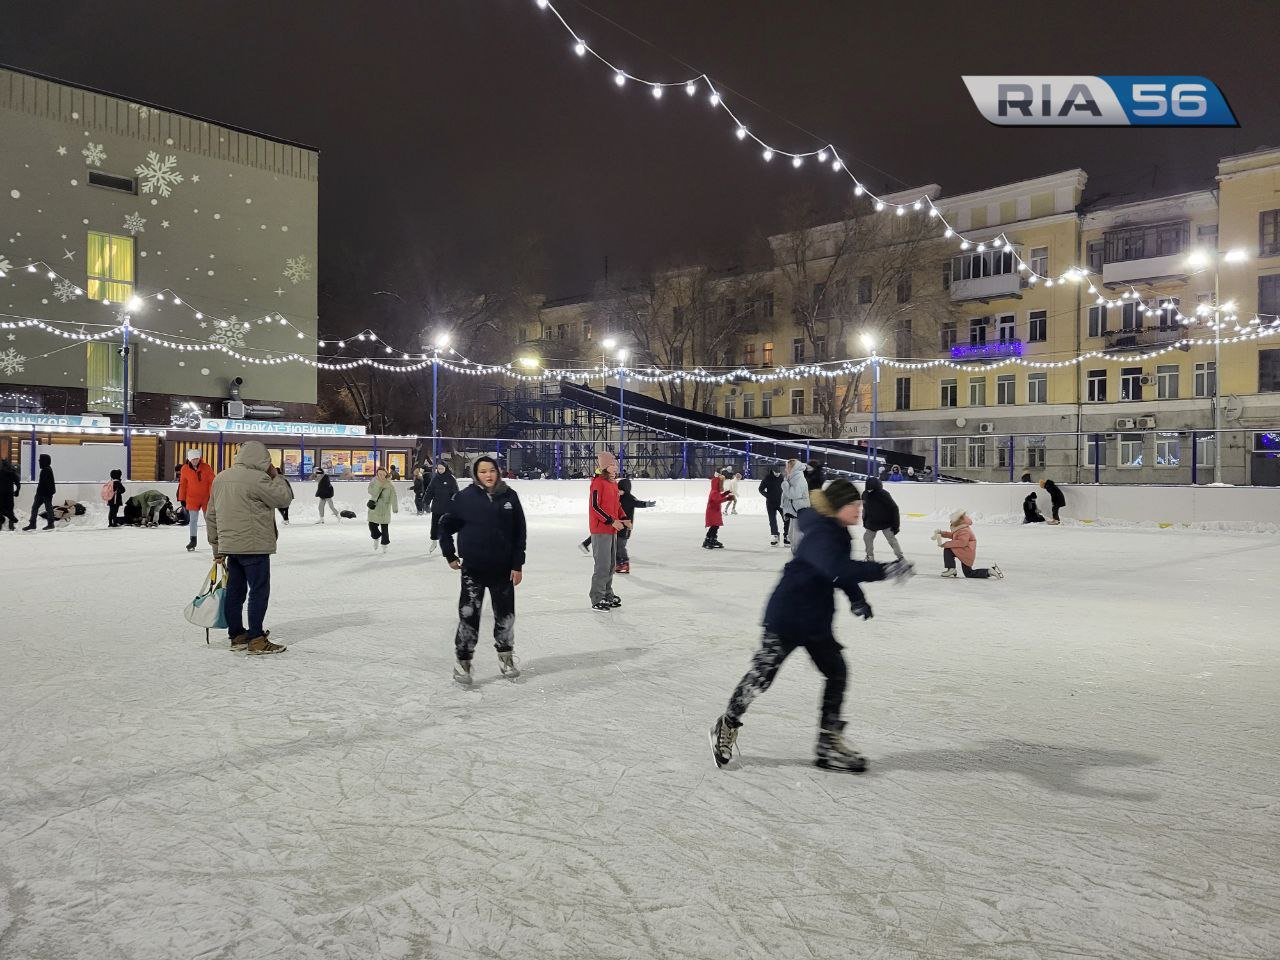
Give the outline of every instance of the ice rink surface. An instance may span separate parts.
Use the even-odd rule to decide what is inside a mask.
[[[518,590],[517,651],[525,676],[506,682],[483,637],[472,690],[450,682],[458,577],[428,548],[426,519],[396,517],[388,556],[373,556],[364,523],[310,525],[313,501],[301,497],[297,520],[282,532],[268,624],[288,653],[248,659],[186,624],[181,614],[209,563],[207,548],[189,556],[180,529],[2,534],[0,576],[6,602],[0,653],[0,957],[109,960],[379,958],[690,958],[971,958],[975,960],[1257,960],[1280,957],[1280,650],[1276,625],[1280,547],[1274,537],[1180,531],[978,525],[979,563],[1000,562],[1005,581],[942,580],[930,522],[906,522],[901,541],[922,574],[904,586],[870,585],[875,620],[855,622],[842,602],[836,628],[850,662],[849,733],[872,763],[861,777],[811,767],[821,678],[799,651],[746,718],[738,769],[715,770],[706,735],[757,645],[762,605],[784,559],[757,515],[729,518],[722,552],[701,551],[701,517],[648,511],[639,516],[618,612],[593,612],[586,601],[590,562],[576,551],[586,517],[533,517],[525,583]]]

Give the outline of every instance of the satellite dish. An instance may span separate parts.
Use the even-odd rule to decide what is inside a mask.
[[[1225,398],[1223,406],[1223,415],[1227,420],[1234,421],[1238,421],[1241,417],[1243,413],[1243,403],[1239,396],[1234,395],[1230,395]]]
[[[955,423],[958,428],[962,428],[966,426],[967,422],[966,418],[962,417],[956,417]]]

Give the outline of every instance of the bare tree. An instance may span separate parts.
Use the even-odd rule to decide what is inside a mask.
[[[811,205],[798,201],[788,212],[789,230],[771,240],[777,268],[795,325],[806,347],[804,359],[811,362],[837,361],[867,355],[860,338],[868,334],[881,356],[914,357],[937,348],[939,326],[955,314],[943,285],[936,226],[926,215],[910,212],[901,217],[850,211],[836,223],[820,223]],[[852,414],[868,408],[870,392],[870,368],[838,377],[816,376],[811,389],[824,436],[840,438]]]

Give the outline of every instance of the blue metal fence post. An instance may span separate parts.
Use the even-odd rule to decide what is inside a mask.
[[[218,434],[217,459],[217,469],[220,473],[225,468],[224,463],[225,456],[224,451],[224,433],[220,431]]]
[[[33,425],[31,429],[31,448],[29,460],[29,480],[34,483],[37,479],[37,449],[38,443],[36,427]]]
[[[375,434],[372,438],[373,465],[375,476],[378,466],[378,458],[377,435]]]
[[[557,480],[562,479],[563,445],[562,441],[556,441],[554,452],[555,476]]]
[[[1015,436],[1011,434],[1009,438],[1009,481],[1014,483],[1015,467]]]
[[[682,479],[688,479],[688,443],[686,441],[681,443],[682,471],[681,475]]]
[[[298,475],[300,479],[305,479],[305,436],[300,434],[299,441],[299,447],[300,455]]]
[[[941,465],[940,462],[940,441],[938,437],[934,437],[933,447],[934,469],[933,482],[940,482]]]
[[[751,479],[751,468],[750,464],[751,458],[751,441],[747,440],[745,443],[744,468],[743,475],[745,479]]]
[[[1093,436],[1095,468],[1095,484],[1100,484],[1101,450],[1101,435],[1096,433]]]
[[[620,359],[618,368],[619,388],[619,451],[618,458],[620,475],[623,471],[623,462],[625,458],[625,431],[626,427],[625,412],[625,368]]]

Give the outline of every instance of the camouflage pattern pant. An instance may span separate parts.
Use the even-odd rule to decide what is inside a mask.
[[[826,678],[821,709],[821,729],[835,729],[841,717],[847,674],[841,646],[832,636],[799,639],[787,639],[766,631],[761,646],[752,659],[751,666],[734,691],[725,714],[731,724],[740,726],[742,718],[752,701],[772,685],[783,662],[798,647],[804,646],[815,665]]]
[[[493,605],[495,649],[499,652],[513,651],[515,608],[515,589],[510,579],[510,571],[499,573],[469,570],[464,566],[462,570],[459,604],[459,623],[455,638],[456,658],[467,662],[473,658],[479,635],[479,629],[485,591],[488,590]]]

